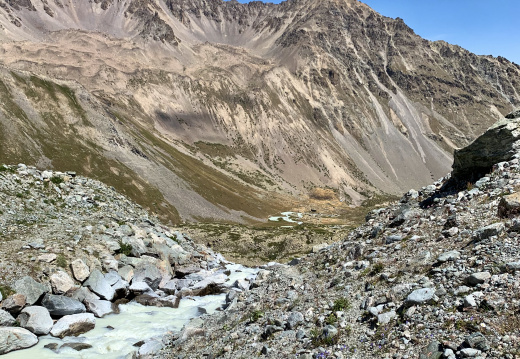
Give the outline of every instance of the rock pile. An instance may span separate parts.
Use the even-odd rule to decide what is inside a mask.
[[[96,319],[118,311],[118,305],[133,300],[144,305],[177,308],[182,297],[220,293],[229,290],[229,272],[223,267],[226,263],[221,256],[204,247],[194,244],[191,239],[179,232],[174,232],[162,225],[141,208],[99,182],[77,176],[73,173],[42,171],[21,164],[17,166],[0,166],[0,232],[2,236],[0,275],[0,354],[33,346],[38,342],[37,336],[50,334],[55,337],[76,336],[95,328]],[[249,286],[246,281],[235,284],[241,288]],[[147,354],[154,352],[148,347]]]
[[[225,310],[198,324],[196,333],[192,328],[185,328],[186,334],[172,337],[169,345],[158,357],[165,358],[250,358],[260,356],[268,358],[419,358],[423,359],[490,358],[520,358],[520,224],[517,199],[520,193],[520,164],[516,141],[493,152],[507,151],[506,161],[482,165],[478,155],[470,156],[472,163],[458,162],[457,167],[471,173],[489,166],[488,173],[459,190],[445,191],[450,175],[418,191],[411,190],[398,202],[388,207],[375,210],[367,215],[365,224],[351,232],[343,241],[323,248],[289,264],[272,266],[260,272],[250,291],[228,296],[234,303]],[[490,130],[517,132],[514,120],[496,126]],[[488,136],[485,146],[497,146]]]

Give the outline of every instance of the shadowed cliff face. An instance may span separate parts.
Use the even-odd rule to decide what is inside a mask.
[[[286,1],[278,5],[256,2],[244,4],[214,0],[152,0],[116,1],[0,0],[0,97],[0,134],[6,142],[0,145],[1,162],[21,162],[76,169],[90,175],[109,178],[117,185],[123,181],[130,195],[173,219],[220,219],[238,221],[262,217],[276,209],[297,205],[313,187],[333,187],[344,202],[358,204],[374,192],[395,193],[429,183],[449,172],[453,149],[467,144],[498,119],[520,104],[520,67],[502,58],[477,56],[457,46],[421,39],[399,19],[385,18],[358,1],[332,0]],[[96,167],[82,154],[87,151],[99,162]],[[129,177],[119,181],[122,171]]]

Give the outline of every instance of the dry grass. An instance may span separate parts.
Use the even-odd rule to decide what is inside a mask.
[[[336,198],[336,194],[332,189],[320,188],[319,189],[318,187],[311,190],[309,196],[311,199],[318,200],[332,200]]]

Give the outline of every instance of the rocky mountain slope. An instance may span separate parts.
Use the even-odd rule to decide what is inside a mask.
[[[503,58],[476,56],[457,46],[421,39],[399,19],[384,18],[362,3],[354,0],[289,0],[278,5],[214,0],[143,0],[121,1],[0,0],[0,159],[8,164],[22,162],[48,168],[76,170],[107,182],[171,221],[206,219],[249,221],[301,204],[314,187],[331,187],[344,203],[358,204],[375,193],[398,193],[430,182],[448,172],[453,149],[467,144],[492,123],[520,103],[520,67]]]
[[[453,173],[418,191],[411,190],[391,206],[372,211],[367,215],[365,224],[353,231],[341,241],[285,265],[280,265],[260,271],[249,292],[235,291],[228,294],[229,307],[201,323],[195,322],[172,336],[169,347],[156,357],[180,358],[249,358],[259,356],[269,358],[417,358],[425,359],[494,358],[518,358],[520,354],[520,338],[518,334],[520,307],[519,289],[520,285],[519,214],[520,165],[519,138],[520,118],[500,121],[469,147],[457,154]],[[461,168],[480,170],[483,162],[489,171],[474,182],[468,182],[467,174],[461,175]]]

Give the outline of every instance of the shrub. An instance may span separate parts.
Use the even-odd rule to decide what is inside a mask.
[[[2,296],[4,299],[11,295],[15,293],[15,292],[10,286],[6,285],[1,285],[0,283],[0,292],[2,295]]]
[[[66,258],[63,254],[59,254],[57,257],[56,261],[56,265],[62,268],[66,268],[67,266],[67,262]]]
[[[379,262],[375,264],[374,265],[370,274],[373,276],[381,273],[384,269],[384,265],[380,262]]]
[[[334,303],[332,310],[335,311],[341,311],[348,310],[351,306],[351,305],[348,299],[344,297],[337,299]]]
[[[252,322],[256,322],[261,318],[265,315],[264,314],[263,312],[259,310],[256,310],[251,313],[250,320]]]
[[[319,188],[315,188],[311,190],[310,195],[309,193],[310,198],[317,200],[332,200],[337,197],[334,191],[330,189]]]
[[[332,325],[338,321],[337,316],[333,313],[332,313],[325,319],[325,323],[329,325]]]
[[[58,185],[64,182],[63,178],[59,176],[55,176],[51,177],[50,181],[55,184]]]
[[[120,247],[119,252],[119,253],[125,255],[125,256],[129,256],[131,253],[133,248],[131,244],[122,243],[124,242],[121,240],[120,239],[118,243]]]

